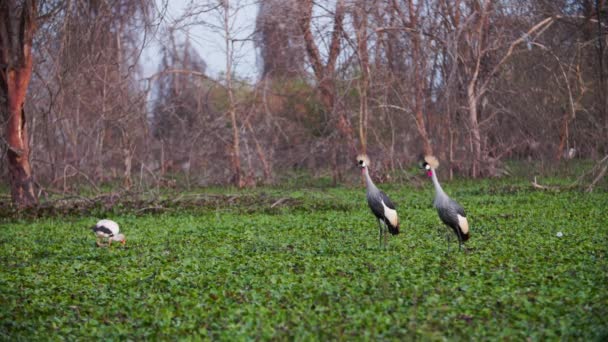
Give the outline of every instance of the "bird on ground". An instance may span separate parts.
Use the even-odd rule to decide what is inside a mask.
[[[386,194],[377,188],[370,177],[368,168],[370,163],[369,159],[365,154],[357,156],[358,167],[360,167],[363,175],[365,177],[367,190],[366,194],[368,205],[378,220],[379,228],[379,242],[381,247],[384,238],[384,247],[386,247],[387,241],[387,231],[394,235],[399,234],[399,220],[395,205]]]
[[[107,245],[110,246],[113,240],[119,242],[124,246],[126,242],[126,238],[124,234],[119,233],[119,225],[114,221],[107,219],[103,219],[99,221],[98,220],[97,224],[91,227],[96,236],[96,245],[99,247],[104,245],[102,240],[107,239]]]
[[[421,166],[426,170],[428,176],[431,177],[435,190],[434,205],[442,222],[451,228],[458,238],[459,244],[459,248],[462,249],[463,243],[468,240],[470,236],[469,231],[469,227],[465,212],[462,206],[448,196],[443,190],[437,178],[436,170],[439,166],[438,160],[433,156],[425,156]],[[447,235],[448,243],[448,252],[449,250],[449,234]]]

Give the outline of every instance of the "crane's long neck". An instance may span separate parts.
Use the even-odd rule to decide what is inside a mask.
[[[364,175],[366,180],[367,191],[369,192],[373,192],[378,191],[377,187],[376,187],[371,178],[367,167],[365,167],[362,172],[363,172]]]
[[[436,197],[441,197],[446,196],[446,195],[441,186],[439,182],[437,177],[436,170],[432,170],[432,176],[431,176],[433,184],[435,188],[436,193]]]

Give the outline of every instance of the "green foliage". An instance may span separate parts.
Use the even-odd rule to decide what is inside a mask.
[[[587,194],[577,191],[549,192],[532,190],[526,183],[510,183],[504,180],[458,181],[443,187],[467,209],[472,234],[465,253],[458,251],[454,238],[448,255],[444,231],[431,204],[432,188],[415,189],[396,185],[382,186],[398,205],[402,223],[402,235],[390,238],[387,250],[378,250],[377,224],[366,205],[363,188],[331,188],[288,190],[267,187],[237,195],[254,200],[240,200],[140,216],[120,210],[115,217],[127,237],[127,247],[96,248],[89,227],[102,217],[73,216],[40,218],[35,220],[11,219],[0,230],[0,339],[33,341],[54,338],[72,340],[111,339],[177,340],[181,338],[235,340],[253,339],[344,340],[363,339],[548,340],[600,340],[608,337],[608,262],[608,220],[605,211],[608,195],[604,192]]]

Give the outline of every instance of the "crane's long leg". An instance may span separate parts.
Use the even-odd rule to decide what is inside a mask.
[[[96,239],[96,243],[97,247],[101,247],[105,246],[104,241],[104,237],[101,237],[97,236]]]
[[[463,251],[462,250],[462,237],[460,231],[460,229],[456,229],[457,236],[458,238],[459,246],[459,250]]]
[[[384,246],[385,250],[387,248],[388,240],[388,227],[384,221],[384,229],[383,233],[384,241]]]
[[[382,243],[383,231],[382,220],[378,219],[379,229],[379,248],[382,248]]]
[[[447,252],[449,255],[450,251],[450,243],[451,235],[450,228],[446,226],[446,230],[447,232],[446,236],[447,246]]]

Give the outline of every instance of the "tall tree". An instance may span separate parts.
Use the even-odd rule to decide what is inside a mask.
[[[203,130],[202,117],[204,104],[200,98],[206,87],[204,83],[206,64],[187,39],[182,43],[176,43],[175,35],[170,34],[170,44],[166,44],[162,51],[163,57],[158,69],[154,105],[152,112],[152,122],[154,136],[161,141],[161,157],[160,164],[162,173],[164,173],[166,165],[176,164],[188,160],[192,153],[192,144],[187,143],[184,132],[192,131],[199,132]]]
[[[339,106],[337,102],[336,73],[338,57],[341,51],[341,39],[344,32],[343,23],[346,9],[344,0],[337,0],[334,11],[331,16],[333,20],[333,26],[326,59],[324,61],[312,31],[313,9],[314,4],[313,0],[303,0],[299,2],[300,10],[299,24],[302,31],[308,57],[314,73],[318,90],[323,108],[330,118],[336,118],[336,127],[338,131],[347,144],[352,153],[356,151],[352,126],[345,110]],[[337,166],[338,144],[337,142],[332,145],[332,153],[333,177],[335,183],[340,178]]]
[[[30,87],[33,95],[30,103],[32,160],[37,179],[51,178],[57,184],[73,184],[78,180],[97,182],[117,178],[121,173],[126,186],[131,182],[131,170],[141,165],[151,146],[143,141],[148,140],[145,95],[139,80],[141,50],[148,40],[154,17],[154,0],[78,1],[47,0],[40,3],[39,25],[33,49],[44,53],[44,58],[35,63]]]
[[[295,77],[302,75],[304,71],[305,52],[301,34],[298,26],[291,23],[297,20],[297,0],[262,0],[259,4],[258,14],[256,20],[256,44],[260,51],[260,56],[262,60],[262,77],[271,79]]]
[[[221,4],[223,12],[223,30],[226,56],[225,60],[226,64],[226,88],[228,99],[228,108],[227,115],[229,116],[232,129],[232,148],[231,155],[233,171],[233,183],[241,188],[245,185],[242,178],[241,156],[240,147],[240,141],[238,115],[236,108],[236,100],[234,92],[233,74],[234,53],[235,53],[233,44],[235,39],[231,23],[231,18],[236,10],[231,7],[230,0],[222,0]]]
[[[370,70],[368,44],[368,15],[369,10],[368,5],[368,0],[359,0],[355,5],[352,11],[353,21],[357,45],[357,52],[360,70],[359,89],[359,137],[361,149],[361,153],[367,153],[367,137],[369,116],[368,103],[368,98],[370,79]]]
[[[543,19],[530,27],[524,27],[523,33],[519,33],[519,38],[515,38],[509,30],[509,26],[502,23],[507,21],[502,15],[503,8],[500,3],[489,0],[466,3],[450,3],[442,0],[441,4],[451,21],[444,21],[445,25],[451,26],[447,31],[452,33],[445,41],[451,49],[446,51],[453,60],[451,67],[456,69],[451,71],[461,79],[468,116],[467,125],[471,157],[471,165],[470,172],[472,177],[479,177],[494,168],[495,159],[489,155],[487,130],[484,130],[484,124],[489,126],[489,121],[492,117],[483,111],[484,105],[487,101],[497,76],[519,47],[526,43],[530,44],[539,37],[555,22],[555,18],[549,17]],[[492,25],[494,23],[502,25]]]
[[[7,156],[12,200],[14,204],[20,207],[30,206],[37,203],[37,198],[34,190],[31,165],[29,160],[30,150],[25,109],[26,95],[32,72],[32,44],[36,26],[37,9],[35,0],[14,1],[10,0],[1,0],[0,5],[0,111],[6,122],[6,141],[8,145]]]
[[[425,95],[424,92],[427,85],[425,72],[426,68],[427,58],[424,54],[422,33],[424,29],[424,24],[420,23],[422,7],[426,4],[423,2],[415,2],[412,0],[407,0],[407,8],[408,16],[401,10],[401,6],[394,0],[392,4],[395,11],[398,13],[405,31],[410,33],[411,39],[411,49],[413,69],[414,104],[413,109],[417,129],[421,139],[425,155],[433,155],[433,150],[430,141],[429,135],[426,128],[426,122],[424,112]]]
[[[334,77],[336,67],[337,59],[341,49],[340,44],[343,28],[343,23],[345,7],[343,0],[337,1],[333,18],[334,23],[330,41],[328,55],[326,61],[324,62],[316,42],[311,28],[313,15],[313,6],[314,4],[312,0],[305,0],[300,2],[300,18],[299,22],[304,38],[306,48],[311,65],[316,79],[322,102],[326,110],[333,111],[335,103],[335,82]]]

